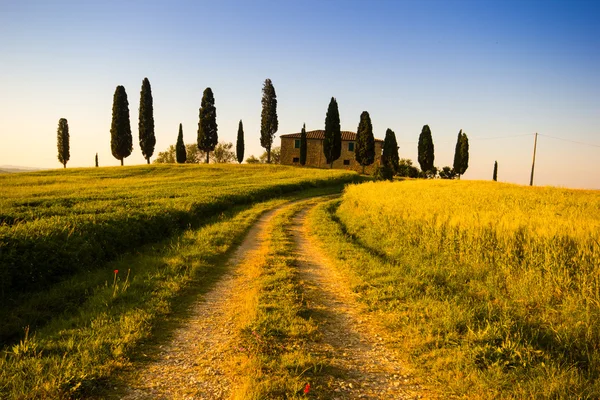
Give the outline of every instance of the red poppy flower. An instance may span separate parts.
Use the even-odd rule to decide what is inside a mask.
[[[119,269],[115,269],[114,272],[116,274],[118,274],[119,271],[117,270]]]
[[[304,391],[303,389],[304,394],[308,394],[310,390],[310,385],[308,382],[305,386]]]

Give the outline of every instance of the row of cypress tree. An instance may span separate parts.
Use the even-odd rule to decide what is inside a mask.
[[[341,132],[339,110],[337,100],[332,96],[327,110],[325,122],[325,135],[323,145],[323,151],[327,162],[333,168],[333,162],[341,156]],[[365,166],[371,165],[375,159],[375,143],[370,115],[367,111],[363,111],[360,117],[355,144],[355,159],[363,168],[363,174]],[[382,175],[389,178],[399,171],[399,149],[394,131],[388,128],[385,135],[381,160]],[[418,144],[418,161],[425,176],[435,174],[434,159],[434,146],[431,131],[428,125],[424,125],[420,134]],[[459,176],[464,174],[468,167],[469,153],[469,147],[467,135],[461,129],[458,135],[455,152],[453,167],[453,173]],[[306,132],[305,125],[303,125],[300,138],[300,164],[305,166],[307,153]]]
[[[329,104],[325,120],[325,129],[323,145],[323,150],[326,161],[332,167],[335,160],[340,159],[342,144],[340,118],[338,104],[336,98],[332,97]],[[370,117],[368,111],[363,111],[360,117],[355,144],[355,159],[363,168],[373,163],[375,159],[375,142]],[[307,148],[306,129],[304,124],[301,131],[300,142],[300,164],[304,166],[306,162]]]
[[[133,141],[131,130],[129,112],[129,104],[125,87],[118,85],[113,96],[112,117],[110,132],[111,136],[111,151],[113,156],[124,164],[124,159],[130,155],[133,149]],[[197,135],[197,142],[198,148],[206,153],[206,161],[209,162],[210,152],[214,150],[218,142],[218,126],[216,120],[216,112],[215,101],[212,89],[209,87],[204,90],[199,113],[199,119]],[[142,153],[148,164],[154,152],[156,141],[154,126],[153,101],[150,83],[148,78],[144,78],[140,95],[139,118],[138,130],[139,134],[139,142]],[[275,90],[271,80],[266,78],[263,87],[260,145],[267,150],[267,162],[271,162],[271,150],[274,138],[278,128],[277,109],[277,100]],[[57,135],[58,159],[65,168],[70,156],[70,142],[68,123],[65,118],[60,118]],[[176,148],[177,162],[184,163],[186,158],[182,124],[180,123]],[[243,162],[244,150],[244,135],[242,122],[240,119],[236,147],[236,155],[239,163]],[[97,154],[94,162],[98,165]]]
[[[133,147],[129,115],[129,105],[125,88],[119,84],[114,92],[111,128],[111,149],[113,156],[123,164],[123,160],[131,154]],[[204,91],[199,112],[197,139],[198,148],[206,153],[207,164],[210,154],[218,143],[218,126],[216,122],[216,113],[215,100],[212,90],[209,86]],[[156,142],[154,127],[153,100],[149,79],[144,77],[140,94],[139,119],[138,127],[140,148],[149,165]],[[260,144],[267,150],[267,163],[271,162],[271,150],[275,134],[278,129],[277,106],[277,98],[274,86],[270,79],[266,79],[263,85]],[[327,163],[333,166],[333,162],[341,157],[341,131],[339,111],[337,100],[332,96],[326,113],[325,126],[324,153]],[[364,168],[375,161],[375,143],[371,121],[368,111],[363,111],[360,117],[355,145],[355,159]],[[434,146],[429,125],[424,125],[418,141],[418,162],[426,175],[434,170]],[[395,133],[388,127],[385,137],[381,162],[386,175],[397,173],[399,163],[398,148]],[[453,166],[453,172],[461,176],[468,167],[469,151],[468,138],[461,130],[458,135]],[[59,122],[57,143],[58,147],[58,158],[65,168],[70,157],[69,146],[69,131],[67,119],[61,118]],[[176,146],[177,163],[184,163],[186,156],[182,124],[180,124]],[[244,136],[242,119],[240,119],[236,145],[236,155],[239,163],[243,162],[244,150]],[[301,132],[300,164],[305,166],[307,150],[305,124]]]

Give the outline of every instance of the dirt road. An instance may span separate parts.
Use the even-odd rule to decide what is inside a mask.
[[[368,314],[352,293],[347,282],[324,256],[309,234],[305,224],[308,206],[294,218],[293,225],[289,227],[295,240],[295,252],[304,295],[313,318],[319,326],[319,339],[309,344],[310,352],[327,359],[330,367],[318,376],[319,384],[324,390],[320,393],[313,391],[310,398],[337,399],[411,399],[423,397],[423,391],[413,380],[390,346],[393,341],[372,316]],[[239,346],[239,315],[245,291],[249,290],[252,278],[243,267],[244,261],[260,248],[265,240],[264,234],[265,228],[277,209],[264,214],[252,228],[228,262],[227,272],[211,290],[192,304],[186,322],[174,332],[170,341],[159,347],[149,362],[142,363],[124,380],[126,387],[119,391],[121,398],[129,400],[153,399],[229,399],[240,380],[235,371],[241,370],[234,364],[236,350]]]

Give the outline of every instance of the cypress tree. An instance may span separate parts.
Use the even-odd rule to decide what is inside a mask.
[[[398,147],[396,138],[395,134],[389,127],[386,131],[386,133],[383,146],[382,163],[385,166],[389,166],[393,172],[393,173],[397,173],[399,169],[399,160]]]
[[[68,123],[65,118],[60,118],[58,123],[57,136],[58,159],[65,169],[66,165],[70,158],[70,146],[69,139],[70,141]]]
[[[113,101],[111,131],[111,150],[114,157],[121,161],[121,166],[123,166],[123,160],[131,154],[133,147],[127,96],[124,86],[118,85],[115,91]]]
[[[301,131],[300,138],[300,155],[299,160],[301,165],[303,166],[306,164],[307,152],[307,139],[306,135],[305,124],[303,124],[303,127]]]
[[[493,181],[497,181],[498,164],[496,160],[494,163],[493,176]]]
[[[139,117],[139,123],[138,127],[139,137],[139,141],[142,153],[148,164],[150,164],[150,158],[153,154],[156,141],[154,128],[153,105],[153,101],[150,84],[148,78],[144,78],[140,94]]]
[[[362,172],[364,175],[365,166],[370,165],[374,162],[375,156],[375,145],[371,120],[368,111],[363,111],[360,117],[360,121],[357,130],[355,149],[355,160],[363,167]]]
[[[460,180],[460,174],[462,163],[461,145],[462,137],[462,129],[461,129],[458,134],[457,141],[455,147],[455,151],[453,165],[454,170],[458,175]]]
[[[421,133],[419,137],[418,146],[418,161],[423,172],[426,173],[433,170],[434,160],[434,146],[430,129],[428,125],[424,125]]]
[[[177,163],[181,163],[182,164],[186,162],[187,157],[185,143],[184,145],[183,134],[182,125],[180,122],[179,126],[179,130],[177,139],[176,144],[176,159]]]
[[[271,159],[271,149],[274,137],[278,129],[277,108],[277,100],[275,90],[270,79],[266,79],[264,83],[263,90],[261,120],[261,146],[267,150],[267,163],[270,163]]]
[[[95,167],[98,167],[99,166],[98,159],[98,153],[96,153],[95,158]]]
[[[244,136],[243,125],[242,120],[240,120],[238,129],[236,145],[236,153],[237,159],[239,164],[243,163],[245,146],[244,141]]]
[[[325,132],[324,136],[323,149],[326,160],[333,168],[333,162],[339,158],[341,154],[341,135],[340,120],[338,106],[336,99],[332,96],[327,112],[325,122]]]
[[[460,175],[464,174],[468,168],[469,158],[469,146],[467,134],[463,132],[462,136],[460,149],[461,157],[461,170]]]
[[[464,174],[468,167],[469,154],[468,153],[469,147],[468,143],[468,139],[465,133],[460,130],[458,136],[455,151],[453,167],[460,180],[460,175]]]
[[[199,119],[197,143],[199,150],[206,152],[206,162],[208,165],[210,151],[213,151],[218,142],[218,138],[216,118],[216,109],[214,104],[215,102],[212,90],[209,87],[204,90],[201,105],[199,112]]]

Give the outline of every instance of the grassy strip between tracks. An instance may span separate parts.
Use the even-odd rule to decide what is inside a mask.
[[[243,238],[244,234],[261,213],[290,199],[278,199],[249,206],[239,207],[211,218],[199,229],[186,231],[176,237],[152,246],[148,245],[92,272],[76,274],[47,293],[50,301],[57,302],[61,296],[68,299],[73,291],[81,303],[65,305],[68,311],[54,318],[43,328],[36,332],[30,331],[19,343],[5,348],[0,360],[0,398],[9,399],[85,397],[104,387],[118,368],[127,365],[138,344],[153,339],[153,327],[172,312],[174,304],[183,297],[206,292],[213,282],[222,275],[224,262],[229,253]],[[339,191],[340,187],[316,189],[304,192],[295,197],[323,194]],[[78,298],[82,292],[86,293],[85,298]]]
[[[315,339],[318,334],[318,326],[310,317],[303,299],[302,290],[297,274],[293,239],[289,229],[295,214],[313,201],[293,205],[282,210],[275,215],[267,228],[266,241],[247,263],[255,268],[256,286],[247,302],[250,307],[254,307],[251,320],[242,329],[243,347],[246,359],[241,375],[245,376],[244,381],[235,395],[236,399],[252,400],[265,399],[296,399],[313,397],[310,387],[311,379],[324,368],[324,360],[316,358],[306,350],[306,343]]]

